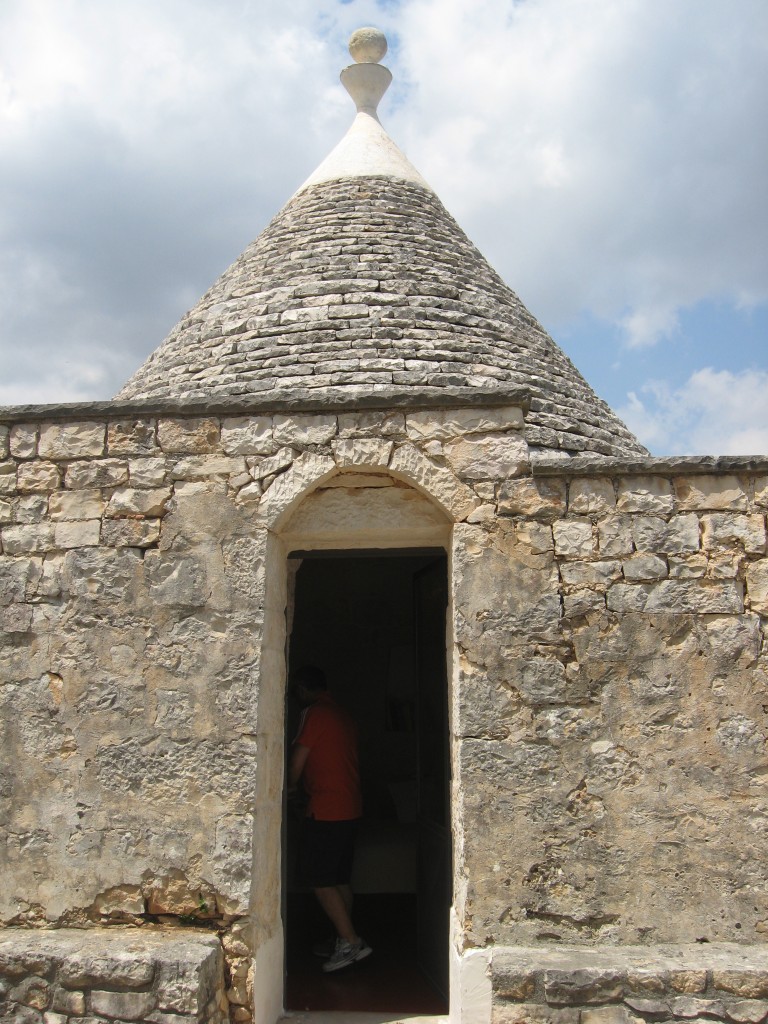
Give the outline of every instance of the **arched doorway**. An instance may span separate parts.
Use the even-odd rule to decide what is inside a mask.
[[[311,895],[294,873],[297,813],[286,806],[283,836],[283,913],[286,943],[286,1009],[345,1010],[430,1014],[447,1012],[449,915],[452,894],[447,616],[449,604],[448,542],[451,529],[444,512],[418,490],[386,473],[346,471],[323,481],[295,510],[281,532],[287,572],[286,671],[308,662],[324,668],[336,698],[356,717],[360,730],[365,813],[358,840],[352,886],[357,891],[355,915],[359,930],[373,947],[375,955],[341,975],[324,975],[311,949],[330,932]],[[295,734],[295,718],[286,710],[286,749]]]

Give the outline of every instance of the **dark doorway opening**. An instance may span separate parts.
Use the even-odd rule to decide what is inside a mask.
[[[286,1008],[293,1010],[345,1010],[432,1014],[447,1013],[449,912],[452,896],[449,759],[446,654],[447,558],[441,549],[393,551],[295,552],[289,561],[292,590],[289,611],[288,669],[311,663],[325,670],[333,697],[353,715],[359,727],[364,812],[357,843],[353,879],[355,924],[374,951],[368,959],[336,973],[324,974],[312,948],[332,932],[310,891],[301,886],[295,868],[302,810],[288,806],[284,832],[284,919],[286,931]],[[288,703],[286,749],[296,734],[298,711]]]

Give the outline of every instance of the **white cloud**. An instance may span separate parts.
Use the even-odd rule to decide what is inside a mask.
[[[491,0],[415,0],[403,7],[404,58],[418,84],[417,103],[407,110],[409,143],[417,164],[463,222],[473,224],[476,238],[504,276],[546,322],[563,322],[582,310],[624,323],[626,341],[635,345],[656,342],[674,330],[676,310],[713,297],[756,303],[768,300],[768,278],[764,240],[768,231],[768,205],[762,201],[768,137],[761,127],[768,91],[768,9],[763,1],[687,0],[532,0],[508,5]],[[475,122],[469,138],[465,130],[467,119]]]
[[[0,9],[0,252],[6,256],[0,303],[0,360],[4,399],[22,402],[38,391],[40,367],[59,367],[60,397],[108,397],[159,342],[172,324],[265,224],[338,140],[351,119],[350,103],[336,81],[351,28],[378,23],[390,36],[394,86],[382,105],[383,122],[509,283],[543,322],[564,325],[581,312],[622,326],[626,343],[643,350],[674,335],[678,311],[707,298],[749,306],[768,300],[765,242],[768,212],[755,198],[763,193],[768,141],[762,127],[768,84],[768,7],[763,0],[621,0],[350,0],[295,0],[289,5],[263,0],[133,0],[125,5],[81,0],[5,0]]]
[[[768,371],[748,370],[737,373],[704,368],[694,372],[681,388],[671,388],[664,380],[644,384],[639,393],[629,392],[627,404],[616,411],[638,438],[656,454],[767,455],[768,449]]]

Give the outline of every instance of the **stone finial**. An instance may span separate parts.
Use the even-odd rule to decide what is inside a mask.
[[[349,42],[349,51],[356,63],[345,68],[341,73],[341,81],[354,101],[358,112],[365,113],[377,119],[377,106],[392,81],[391,71],[378,63],[387,52],[387,40],[380,30],[370,27],[363,27],[353,32]]]
[[[357,63],[379,63],[385,55],[388,49],[386,37],[380,30],[373,27],[363,27],[354,31],[350,38],[348,46],[350,54]]]

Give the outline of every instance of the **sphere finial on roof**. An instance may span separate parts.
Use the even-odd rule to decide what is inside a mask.
[[[353,31],[348,44],[349,51],[354,60],[359,63],[379,63],[385,55],[388,49],[386,37],[382,31],[373,27],[363,27]]]
[[[341,81],[354,101],[358,112],[369,115],[377,120],[377,106],[392,80],[391,71],[378,63],[387,51],[387,44],[385,36],[379,29],[364,26],[353,33],[349,42],[349,50],[356,63],[345,68],[341,73]]]

